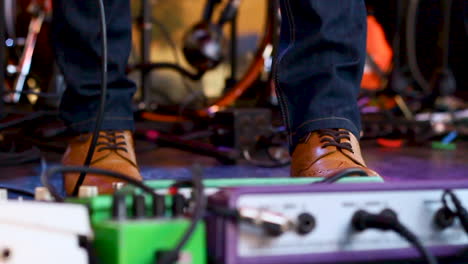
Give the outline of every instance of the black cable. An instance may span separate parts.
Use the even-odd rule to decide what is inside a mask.
[[[405,239],[411,244],[415,247],[428,264],[437,264],[438,262],[436,258],[432,255],[416,236],[406,227],[399,221],[397,216],[392,210],[387,209],[378,214],[372,214],[362,210],[357,211],[354,215],[352,219],[352,224],[353,228],[357,231],[363,231],[369,229],[376,229],[380,230],[385,231],[391,230],[398,234]]]
[[[144,71],[149,71],[157,69],[170,69],[178,72],[178,73],[183,75],[195,81],[202,80],[200,79],[204,76],[205,72],[201,71],[194,73],[192,73],[176,64],[168,62],[161,62],[159,63],[154,63],[136,64],[132,65],[128,71],[131,72],[136,69],[138,69]]]
[[[221,27],[222,26],[226,23],[228,22],[232,22],[233,18],[234,20],[236,16],[237,15],[239,6],[241,3],[241,1],[239,0],[230,0],[226,5],[222,11],[220,16],[218,19],[217,25]]]
[[[378,75],[378,77],[383,79],[388,78],[388,73],[383,70],[377,63],[374,59],[371,54],[367,53],[366,60],[367,64],[368,63],[370,68]]]
[[[251,165],[263,168],[281,168],[290,165],[291,161],[289,159],[284,161],[272,160],[275,163],[268,163],[258,160],[253,159],[249,150],[245,149],[242,152],[242,157]],[[267,154],[270,159],[271,159],[270,155],[268,155],[268,151],[267,150]]]
[[[250,150],[248,149],[243,149],[241,153],[243,158],[251,165],[263,168],[281,168],[287,166],[291,164],[291,158],[283,158],[283,159],[275,157],[269,150],[273,147],[284,148],[285,137],[287,136],[285,132],[284,127],[271,127],[271,134],[267,136],[262,136],[258,138],[255,146],[255,150],[263,150],[268,158],[272,163],[263,161],[263,160],[254,159]]]
[[[47,111],[36,111],[38,112],[34,112],[26,116],[12,120],[8,122],[0,123],[0,130],[2,130],[15,126],[24,122],[32,121],[36,119],[40,118],[46,115],[50,115],[51,112]]]
[[[34,113],[41,112],[45,115],[52,116],[56,116],[60,113],[58,111],[50,110],[46,110],[36,111],[32,112],[28,110],[21,110],[13,108],[8,108],[3,111],[7,114],[22,115],[28,115]]]
[[[5,189],[9,192],[15,193],[19,195],[26,196],[33,198],[34,198],[35,195],[34,192],[27,190],[15,187],[8,186],[4,185],[0,185],[0,189]]]
[[[16,151],[13,144],[13,146],[10,151],[6,152],[0,152],[0,166],[8,166],[19,165],[25,163],[39,160],[41,157],[41,152],[38,148],[34,146],[29,149],[22,151]]]
[[[87,252],[88,256],[88,263],[91,264],[97,264],[101,263],[101,262],[98,257],[91,241],[89,241],[88,237],[80,235],[78,237],[79,242],[79,246],[85,250]]]
[[[177,51],[177,46],[175,42],[171,36],[166,26],[158,20],[154,18],[152,20],[154,24],[156,24],[159,28],[167,42],[170,46],[175,60],[177,65],[182,69],[182,65],[180,57],[178,52]],[[180,74],[184,88],[189,95],[188,97],[193,97],[197,98],[200,91],[194,91],[196,90],[189,86],[191,85],[187,82],[187,75],[181,74]],[[181,107],[181,111],[180,109],[179,111],[181,117],[183,111],[185,107]],[[188,100],[188,104],[189,103],[193,100]],[[202,94],[204,99],[205,98],[204,94]]]
[[[153,17],[152,19],[152,23],[154,23],[159,29],[160,30],[163,37],[169,45],[171,49],[171,51],[175,60],[176,65],[177,65],[182,68],[182,65],[180,57],[178,52],[177,51],[177,45],[171,36],[168,29],[167,28],[162,22],[157,19]],[[182,74],[181,75],[182,80],[185,90],[189,93],[193,93],[197,91],[193,91],[193,90],[187,82],[187,76]]]
[[[420,0],[410,0],[407,12],[406,35],[406,52],[409,69],[412,74],[415,81],[425,93],[430,93],[430,85],[422,73],[418,63],[417,56],[416,41],[417,43],[416,34],[416,27],[417,23],[418,9],[420,4]]]
[[[213,14],[216,7],[216,6],[222,2],[222,0],[207,0],[206,5],[205,3],[204,8],[202,16],[202,20],[207,23],[211,23]]]
[[[286,166],[291,164],[291,162],[290,158],[286,160],[287,159],[282,160],[277,158],[278,157],[273,156],[273,154],[268,150],[270,149],[264,149],[265,152],[267,156],[271,161],[276,162],[281,164],[285,164],[283,165]],[[280,147],[282,146],[277,146]],[[274,147],[273,145],[272,147]]]
[[[399,68],[402,66],[401,63],[401,51],[402,45],[401,40],[403,27],[405,7],[403,4],[403,0],[396,0],[397,8],[396,6],[397,11],[396,18],[396,25],[394,34],[393,39],[392,47],[394,55],[393,60],[393,67],[395,68]]]
[[[55,93],[40,92],[28,91],[18,91],[13,90],[9,91],[6,91],[2,94],[22,94],[31,95],[35,95],[39,97],[46,98],[50,98],[54,99],[55,98],[60,98],[60,95],[59,95]]]
[[[443,7],[443,26],[441,39],[442,45],[442,64],[441,68],[445,70],[449,68],[449,58],[450,52],[449,54],[451,23],[451,12],[452,8],[453,0],[441,0]]]
[[[171,37],[170,33],[168,29],[162,22],[157,19],[153,17],[152,19],[152,23],[154,23],[159,29],[162,35],[165,40],[169,45],[171,49],[172,54],[175,60],[177,65],[181,66],[181,62],[180,57],[177,51],[177,45],[172,37]]]
[[[207,206],[207,210],[212,213],[223,217],[228,218],[235,221],[239,221],[241,218],[241,216],[239,210],[235,209],[233,209],[221,206],[211,205],[213,204],[208,204]]]
[[[463,19],[464,21],[463,25],[464,23],[465,34],[468,34],[468,5],[465,0],[463,8]]]
[[[274,156],[270,149],[273,147],[281,148],[286,149],[285,142],[287,142],[287,135],[288,137],[286,130],[284,126],[279,126],[281,127],[272,127],[271,131],[273,131],[271,135],[267,137],[260,137],[260,138],[257,143],[257,146],[263,149],[270,160],[277,163],[282,163],[288,165],[290,165],[291,161],[290,159],[290,155],[289,154],[289,159],[285,159],[285,158],[282,159]]]
[[[82,172],[95,174],[114,178],[125,181],[135,186],[140,188],[144,191],[151,195],[154,195],[154,190],[150,187],[146,185],[142,182],[131,177],[117,172],[95,168],[89,167],[57,166],[43,171],[41,175],[41,181],[44,186],[48,189],[54,199],[58,202],[62,202],[65,200],[56,189],[50,182],[50,178],[54,175],[58,173],[75,172]],[[70,174],[64,174],[64,177],[68,175],[73,176]]]
[[[447,202],[447,196],[449,196],[450,197],[452,202],[455,207],[456,211],[454,213],[459,219],[462,226],[466,234],[468,234],[468,212],[466,208],[463,205],[461,201],[455,193],[450,190],[446,190],[443,195],[442,200],[445,207],[445,208],[449,208]]]
[[[174,40],[171,36],[168,29],[162,22],[157,19],[153,17],[151,19],[152,23],[156,25],[159,29],[164,39],[170,47],[173,56],[175,60],[175,65],[176,65],[178,69],[183,69],[180,57],[177,51],[177,45]],[[187,78],[192,78],[187,76],[190,76],[183,73],[187,72],[178,70],[177,72],[181,75],[182,80],[184,88],[188,93],[193,94],[198,92],[193,90],[187,82]],[[175,69],[177,68],[166,67],[169,69]],[[150,68],[153,69],[157,69],[156,67],[154,68]],[[140,23],[142,23],[141,20]],[[160,67],[163,68],[165,67]]]
[[[395,232],[396,232],[404,238],[418,250],[423,257],[427,262],[429,264],[436,264],[438,263],[437,259],[433,256],[415,235],[408,229],[403,225],[400,222],[395,228]]]
[[[101,89],[101,93],[100,104],[92,137],[90,147],[86,156],[84,166],[89,166],[91,162],[96,146],[100,131],[102,126],[104,115],[106,101],[107,91],[107,63],[108,59],[107,48],[107,36],[106,21],[104,5],[103,0],[98,0],[99,5],[100,17],[101,36],[102,46],[102,56]],[[83,183],[86,175],[86,171],[82,171],[75,186],[72,194],[75,196],[78,194],[79,188]]]
[[[320,181],[316,182],[317,183],[334,183],[342,179],[343,178],[348,177],[352,175],[366,176],[370,176],[362,169],[358,168],[348,168],[350,169],[346,169],[335,174]]]
[[[206,208],[206,198],[204,192],[204,188],[202,180],[202,173],[201,168],[195,167],[192,174],[193,176],[191,183],[195,192],[195,207],[191,219],[190,225],[187,229],[182,237],[174,248],[168,252],[166,252],[160,256],[160,257],[157,261],[158,264],[172,264],[176,263],[179,257],[180,252],[194,232],[198,224],[204,216]],[[182,184],[190,184],[187,180],[182,182],[178,183],[174,186],[178,186]]]

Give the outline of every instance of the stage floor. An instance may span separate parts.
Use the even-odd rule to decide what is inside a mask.
[[[363,141],[363,152],[369,167],[373,168],[383,176],[386,181],[439,180],[468,178],[468,142],[460,142],[456,151],[433,149],[429,146],[407,147],[397,149],[381,148],[374,141]],[[204,174],[206,178],[267,177],[288,177],[289,168],[269,169],[254,167],[241,162],[238,166],[222,166],[214,159],[167,148],[150,148],[146,142],[137,141],[136,146],[138,161],[141,167],[143,177],[147,180],[152,179],[177,179],[190,177],[190,167],[196,163],[205,167]],[[10,167],[0,167],[0,185],[13,186],[31,190],[40,185],[39,177],[41,168],[39,162]],[[60,161],[61,155],[57,153],[47,152],[43,154],[49,166],[57,165]],[[61,186],[61,179],[57,175],[54,182],[57,186]]]

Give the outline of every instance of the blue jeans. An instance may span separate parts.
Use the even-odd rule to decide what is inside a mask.
[[[67,87],[63,95],[60,107],[60,113],[62,118],[69,127],[77,133],[93,131],[100,102],[101,80],[101,48],[100,21],[98,1],[84,0],[53,0],[54,10],[52,28],[52,38],[57,62],[64,76]],[[126,69],[131,48],[131,27],[130,0],[104,0],[107,25],[108,49],[108,89],[105,116],[102,126],[102,130],[133,130],[134,126],[133,117],[132,98],[136,88],[135,84],[126,77]]]
[[[280,0],[282,17],[280,47],[276,61],[275,72],[275,81],[284,120],[290,135],[289,140],[292,152],[302,137],[315,130],[330,128],[343,128],[349,130],[358,138],[360,137],[360,115],[357,104],[357,99],[365,61],[366,35],[366,12],[364,0]]]
[[[280,0],[282,16],[280,47],[275,66],[275,80],[285,123],[290,133],[291,151],[301,138],[311,131],[327,128],[346,128],[358,137],[360,132],[360,118],[356,100],[359,90],[365,57],[366,31],[366,14],[364,0]],[[71,128],[79,132],[87,132],[93,129],[97,109],[99,104],[100,84],[100,45],[98,5],[96,1],[82,0],[54,0],[54,41],[58,64],[65,76],[68,87],[64,95],[60,109],[62,117]],[[108,31],[109,55],[109,92],[103,129],[133,129],[133,118],[131,100],[136,86],[126,78],[125,69],[131,46],[130,7],[130,0],[105,0]]]

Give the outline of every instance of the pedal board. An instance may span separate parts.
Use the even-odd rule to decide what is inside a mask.
[[[94,248],[99,259],[105,261],[102,263],[109,264],[154,263],[157,252],[171,249],[187,227],[189,223],[188,219],[178,217],[187,204],[187,200],[191,194],[191,188],[182,188],[178,190],[178,197],[167,195],[169,188],[175,181],[170,180],[146,181],[147,186],[154,188],[156,193],[160,193],[158,202],[148,194],[134,195],[140,193],[128,185],[118,191],[123,195],[120,199],[119,213],[116,209],[116,196],[106,195],[67,199],[67,202],[85,205],[89,210],[90,218],[95,234]],[[232,186],[275,186],[288,184],[293,185],[301,185],[313,183],[321,179],[303,178],[296,179],[288,178],[247,178],[245,179],[210,179],[204,180],[205,192],[207,196],[215,193],[222,188]],[[206,263],[206,239],[205,224],[200,224],[184,249],[181,255],[181,259],[177,264],[201,264]],[[342,182],[382,182],[381,178],[375,177],[349,177]],[[97,191],[85,192],[96,195]]]
[[[460,221],[456,220],[451,224],[442,228],[435,223],[435,214],[443,207],[442,196],[445,189],[450,189],[457,195],[464,205],[468,205],[468,181],[446,182],[430,182],[371,184],[344,184],[324,185],[320,184],[250,187],[226,188],[209,198],[209,205],[241,210],[250,211],[253,221],[263,212],[276,212],[295,224],[295,229],[277,236],[268,235],[246,223],[238,223],[219,216],[211,216],[207,222],[208,244],[209,254],[215,263],[234,264],[270,264],[359,263],[371,261],[416,259],[420,255],[411,245],[395,233],[370,230],[359,232],[354,230],[351,224],[353,216],[358,210],[365,210],[371,213],[378,213],[386,209],[390,209],[397,214],[399,220],[412,231],[433,254],[439,257],[455,257],[468,248],[468,236],[462,228]],[[274,213],[270,213],[267,217],[274,219],[279,217]]]
[[[221,188],[230,187],[255,186],[267,186],[290,185],[305,185],[314,183],[323,179],[321,178],[235,178],[231,179],[207,179],[203,180],[205,188],[205,194],[208,196],[218,192]],[[67,202],[82,204],[86,205],[89,209],[92,223],[112,219],[112,208],[113,198],[109,195],[99,195],[99,196],[84,198],[70,198]],[[157,194],[166,195],[170,186],[174,184],[175,180],[151,180],[144,183],[154,189]],[[383,182],[382,178],[378,177],[345,177],[338,182],[343,183],[379,183]],[[191,188],[180,188],[178,191],[187,198],[191,195]],[[131,214],[132,202],[132,194],[126,197],[126,204],[128,209],[128,213]],[[135,192],[134,186],[124,186],[121,192],[131,194]],[[172,205],[172,199],[166,196],[165,203],[165,207],[169,210]],[[152,198],[144,195],[149,207]]]

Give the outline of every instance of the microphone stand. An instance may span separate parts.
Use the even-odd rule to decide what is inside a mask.
[[[140,47],[141,49],[141,64],[143,65],[151,63],[151,49],[153,21],[152,20],[152,8],[153,6],[150,0],[142,0],[141,3],[140,17],[141,29]],[[148,100],[150,81],[150,70],[146,69],[141,69],[141,85],[142,103],[141,107],[146,110],[149,106],[149,102]]]
[[[4,0],[0,0],[0,118],[3,118],[5,115],[3,98],[5,90],[4,83],[5,85],[4,78],[5,67],[4,63],[6,55],[5,38],[5,21],[4,16],[5,12],[4,7]]]
[[[430,81],[430,85],[432,93],[432,100],[435,101],[438,96],[450,96],[454,94],[456,90],[456,83],[455,78],[450,68],[449,61],[450,54],[449,51],[450,44],[451,22],[451,13],[453,4],[453,0],[442,0],[441,5],[443,16],[443,20],[441,30],[439,37],[439,42],[441,43],[440,52],[440,64],[439,68],[434,71],[432,77]]]

